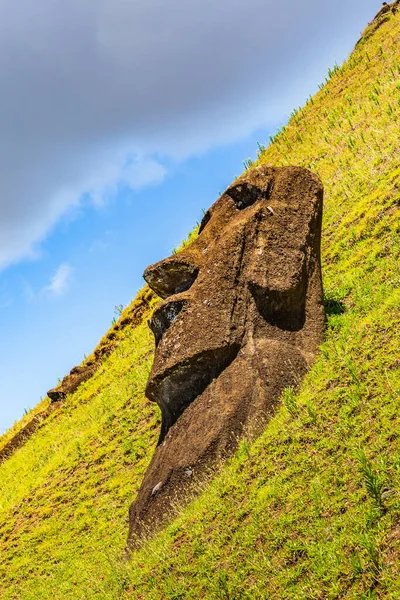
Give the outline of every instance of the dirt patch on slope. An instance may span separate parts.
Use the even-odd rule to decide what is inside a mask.
[[[24,444],[42,424],[45,419],[56,410],[57,406],[53,404],[50,404],[47,409],[37,414],[4,445],[0,450],[0,464],[6,460],[20,447]]]
[[[0,463],[7,459],[30,438],[33,434],[58,407],[67,396],[75,392],[81,384],[89,380],[95,373],[101,365],[104,358],[112,353],[118,344],[121,331],[128,327],[134,328],[140,324],[155,297],[154,293],[146,286],[123,312],[120,318],[100,341],[93,353],[79,366],[73,368],[68,375],[64,377],[58,386],[50,390],[47,394],[51,401],[50,405],[44,410],[32,417],[30,421],[21,427],[0,449]]]
[[[382,7],[374,18],[368,25],[364,31],[361,37],[356,44],[356,47],[362,42],[370,37],[385,23],[390,20],[391,16],[397,13],[400,7],[400,0],[396,0],[391,3],[383,3]]]

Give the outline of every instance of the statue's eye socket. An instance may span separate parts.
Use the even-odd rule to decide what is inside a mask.
[[[204,215],[200,224],[199,231],[198,233],[200,234],[206,226],[210,220],[211,219],[211,215],[210,210],[207,210]]]
[[[262,191],[257,187],[248,183],[244,182],[237,185],[231,187],[226,191],[227,195],[231,197],[234,201],[237,208],[241,210],[255,203],[258,199],[262,197]]]
[[[256,186],[246,182],[242,182],[230,187],[226,192],[227,195],[232,198],[235,203],[237,208],[240,210],[244,209],[253,204],[257,201],[262,198],[269,198],[271,189],[269,184],[266,191],[265,191]]]

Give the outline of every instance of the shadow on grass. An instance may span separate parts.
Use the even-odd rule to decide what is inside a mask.
[[[335,315],[342,315],[346,311],[346,307],[344,303],[340,300],[335,299],[331,297],[324,297],[324,303],[326,315],[327,319],[328,318]]]

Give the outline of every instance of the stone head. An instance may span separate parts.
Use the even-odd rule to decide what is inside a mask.
[[[257,339],[280,339],[304,348],[304,355],[312,354],[320,340],[321,322],[323,314],[319,251],[322,208],[322,187],[317,177],[305,169],[297,167],[276,168],[259,166],[246,173],[234,182],[204,215],[196,240],[182,251],[147,268],[144,277],[148,284],[164,301],[156,310],[149,323],[155,337],[156,349],[154,362],[146,391],[148,398],[158,403],[162,412],[161,440],[183,412],[236,357],[244,347],[250,351]]]

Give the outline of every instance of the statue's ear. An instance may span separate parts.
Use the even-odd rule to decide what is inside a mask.
[[[299,330],[304,325],[305,317],[305,306],[307,287],[307,270],[306,257],[303,252],[287,248],[284,257],[280,254],[275,256],[273,252],[266,254],[258,254],[259,248],[253,256],[254,260],[248,269],[247,276],[248,286],[259,312],[266,321],[283,329],[292,330]],[[261,256],[264,260],[264,264],[261,264]]]

